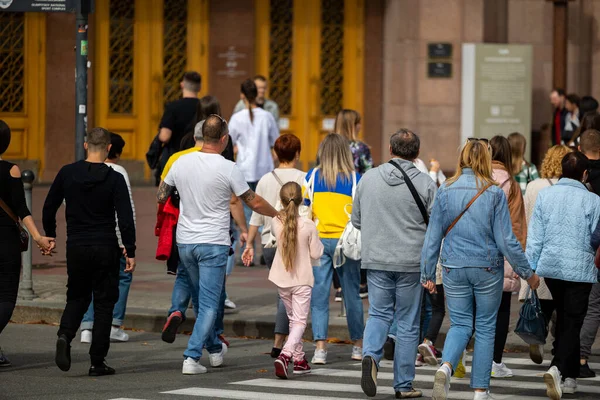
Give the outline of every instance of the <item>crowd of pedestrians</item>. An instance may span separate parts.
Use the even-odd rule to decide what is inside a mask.
[[[224,365],[229,343],[223,335],[224,309],[236,307],[226,294],[226,277],[232,273],[238,241],[244,266],[254,264],[256,240],[277,290],[274,341],[271,352],[276,376],[283,379],[311,372],[311,364],[326,365],[331,289],[344,303],[352,349],[347,358],[362,362],[361,387],[368,397],[377,395],[379,364],[384,357],[393,360],[395,398],[418,398],[423,393],[413,385],[416,367],[427,364],[436,366],[432,399],[448,399],[451,379],[465,375],[466,348],[474,340],[473,364],[470,376],[475,400],[490,399],[490,378],[509,378],[515,375],[503,362],[503,353],[509,331],[512,293],[518,292],[520,301],[538,295],[546,329],[552,325],[552,364],[543,377],[548,397],[555,399],[577,391],[577,379],[596,376],[587,363],[600,323],[600,286],[594,256],[600,242],[600,123],[595,100],[553,91],[550,99],[555,106],[551,131],[555,145],[545,154],[540,173],[525,157],[527,143],[521,132],[489,139],[469,138],[462,144],[455,173],[447,179],[437,160],[422,161],[419,135],[408,129],[400,129],[389,137],[389,161],[375,167],[369,146],[360,140],[361,118],[356,110],[342,109],[336,119],[334,132],[325,136],[319,146],[315,167],[305,172],[297,168],[303,144],[297,136],[279,133],[277,104],[266,97],[267,81],[262,75],[243,82],[233,115],[226,121],[215,96],[198,97],[201,75],[188,71],[181,80],[182,98],[166,106],[157,137],[162,152],[157,154],[157,259],[166,261],[168,273],[175,275],[171,307],[167,313],[161,339],[173,343],[191,301],[196,321],[183,356],[182,374],[193,375],[208,372],[201,360],[205,348],[211,368]],[[0,329],[6,327],[15,306],[20,266],[21,220],[44,255],[51,255],[56,243],[56,212],[66,206],[68,291],[66,305],[57,335],[55,362],[63,372],[71,367],[70,344],[80,329],[82,342],[90,343],[91,377],[116,373],[106,362],[110,341],[128,341],[122,326],[135,263],[135,211],[127,172],[119,163],[125,143],[121,136],[96,127],[86,134],[87,159],[62,167],[51,187],[43,207],[44,237],[38,231],[25,204],[19,167],[0,159]],[[310,317],[315,349],[311,357],[306,356],[301,342]],[[441,355],[435,346],[447,309],[450,325]],[[0,156],[10,144],[10,128],[0,120]],[[530,358],[539,365],[544,359],[543,345],[530,345]],[[364,322],[363,297],[369,297],[368,320]],[[0,350],[0,367],[11,364]]]

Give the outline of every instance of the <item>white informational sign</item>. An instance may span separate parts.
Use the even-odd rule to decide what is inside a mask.
[[[290,128],[290,123],[289,118],[287,118],[283,117],[279,119],[279,129],[282,130],[289,130]]]
[[[335,118],[324,118],[322,121],[322,130],[326,131],[333,132],[333,131],[335,127]]]

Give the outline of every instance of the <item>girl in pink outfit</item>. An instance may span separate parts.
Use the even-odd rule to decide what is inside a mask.
[[[305,357],[302,340],[306,326],[311,300],[311,294],[314,281],[311,259],[319,259],[323,253],[323,245],[320,241],[315,223],[311,220],[299,216],[299,207],[302,203],[303,199],[301,187],[295,182],[287,182],[280,191],[280,197],[283,208],[278,217],[274,218],[272,222],[272,230],[277,242],[277,249],[268,279],[277,285],[280,297],[285,306],[290,323],[289,335],[280,355],[274,363],[276,376],[287,380],[289,364],[293,357],[294,365],[293,374],[304,374],[309,373],[311,369]],[[249,257],[243,261],[247,264],[251,261]]]

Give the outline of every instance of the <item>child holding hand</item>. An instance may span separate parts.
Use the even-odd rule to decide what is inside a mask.
[[[278,215],[272,222],[272,230],[277,242],[277,248],[274,260],[269,275],[269,280],[277,285],[280,297],[284,304],[290,323],[289,335],[280,355],[274,362],[276,376],[283,379],[287,379],[290,360],[294,361],[293,374],[304,374],[309,373],[311,369],[305,357],[302,340],[306,326],[311,300],[311,293],[314,282],[313,269],[310,259],[319,259],[323,253],[323,245],[320,241],[315,223],[307,218],[300,217],[298,210],[303,201],[301,186],[294,182],[287,182],[280,191],[280,197],[283,208]],[[253,259],[247,249],[243,255],[244,264],[249,265]]]

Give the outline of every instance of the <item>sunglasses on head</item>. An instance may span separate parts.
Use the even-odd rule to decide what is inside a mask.
[[[486,143],[484,144],[489,144],[489,140],[485,138],[479,138],[471,137],[467,139],[467,142],[480,141]]]

